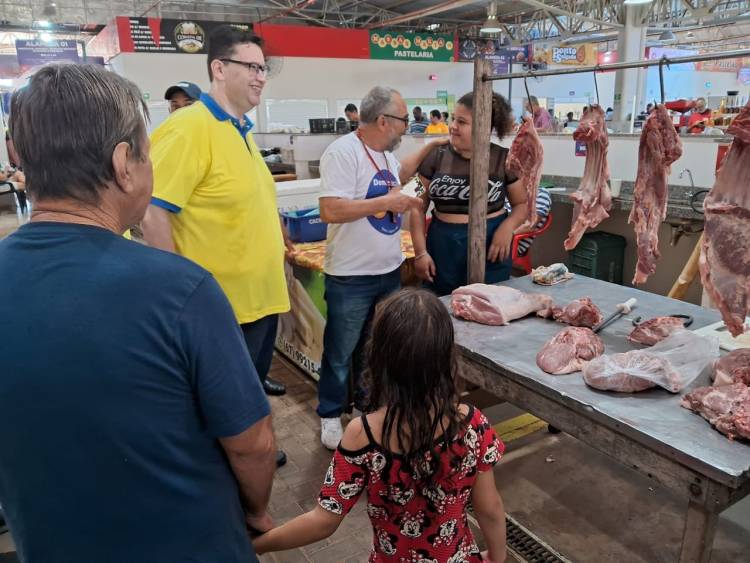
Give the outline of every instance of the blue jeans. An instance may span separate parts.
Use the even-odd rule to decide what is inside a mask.
[[[439,295],[447,295],[457,288],[467,284],[468,224],[458,224],[443,222],[433,215],[427,234],[427,250],[435,264],[436,274],[432,283],[423,284]],[[485,283],[491,284],[509,280],[512,267],[512,257],[500,262],[487,262],[485,270]],[[508,214],[504,214],[499,217],[488,219],[487,224],[486,249],[489,250],[494,233],[506,218]]]
[[[278,324],[278,315],[274,314],[262,318],[252,322],[240,325],[248,351],[258,374],[261,384],[264,383],[271,366]]]
[[[390,273],[370,276],[337,276],[325,275],[325,296],[327,304],[327,317],[324,335],[324,347],[318,391],[319,401],[317,412],[321,418],[331,418],[340,416],[344,410],[347,399],[347,381],[352,370],[355,386],[363,369],[362,355],[367,337],[368,327],[377,303],[382,299],[400,288],[400,269]]]

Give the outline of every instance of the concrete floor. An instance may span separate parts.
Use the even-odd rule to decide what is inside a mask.
[[[686,507],[647,478],[620,465],[568,435],[552,434],[542,429],[507,442],[506,454],[495,470],[497,483],[509,514],[569,560],[584,563],[656,563],[677,561]],[[280,523],[312,508],[331,455],[318,442],[319,425],[314,409],[316,402],[316,385],[309,378],[280,359],[275,358],[271,376],[287,384],[287,396],[271,398],[274,414],[277,439],[290,458],[288,464],[277,472],[270,510],[276,522]],[[331,538],[303,548],[261,557],[262,563],[300,562],[355,563],[367,560],[371,538],[371,529],[361,501]],[[750,560],[750,497],[726,511],[720,519],[710,563],[735,563]],[[497,404],[496,399],[480,391],[471,394],[468,400],[483,410],[493,424],[517,417],[521,411],[507,404]],[[0,554],[14,550],[10,533],[0,535]]]

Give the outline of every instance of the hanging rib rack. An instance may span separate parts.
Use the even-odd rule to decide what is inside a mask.
[[[654,66],[736,58],[750,56],[750,49],[708,53],[681,57],[653,59],[571,68],[519,72],[500,75],[490,75],[490,62],[480,58],[474,60],[474,84],[472,142],[474,150],[471,161],[471,185],[469,207],[469,250],[467,259],[468,263],[468,283],[483,283],[485,276],[486,254],[486,225],[487,189],[489,173],[489,164],[492,81],[573,74],[649,67]]]

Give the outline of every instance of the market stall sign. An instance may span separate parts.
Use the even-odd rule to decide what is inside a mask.
[[[455,61],[455,47],[453,35],[443,34],[438,35],[421,33],[400,33],[396,31],[378,30],[370,32],[370,59],[429,61],[450,62]]]
[[[77,42],[73,40],[54,40],[50,41],[28,40],[23,40],[19,39],[15,41],[18,63],[21,68],[25,69],[53,62],[71,62],[76,63],[80,62]]]
[[[478,56],[490,61],[492,74],[500,75],[509,73],[513,64],[523,64],[527,63],[531,55],[532,50],[530,45],[514,47],[503,46],[499,39],[486,39],[464,38],[459,40],[458,51],[458,60],[464,62],[471,62]]]
[[[750,58],[736,58],[730,59],[704,61],[695,63],[696,70],[710,72],[729,72],[734,73],[739,72],[740,69],[750,67]]]
[[[250,24],[209,21],[181,20],[154,18],[139,18],[117,17],[117,25],[120,48],[122,52],[150,52],[184,54],[197,54],[206,53],[207,38],[215,28],[227,24],[246,30],[253,28]]]
[[[667,59],[671,59],[681,57],[692,56],[698,54],[698,51],[692,50],[655,47],[651,47],[646,50],[646,58],[649,60],[658,60],[667,57]],[[665,65],[665,70],[672,71],[695,71],[695,63],[691,62],[686,63],[670,64],[668,68]],[[658,69],[654,70],[658,73]]]
[[[586,44],[578,46],[553,46],[546,50],[546,61],[548,64],[561,65],[570,65],[583,66],[596,64],[597,60],[596,52],[593,44]]]

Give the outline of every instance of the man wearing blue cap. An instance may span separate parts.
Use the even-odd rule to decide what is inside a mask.
[[[201,97],[201,89],[195,84],[190,82],[182,81],[168,88],[164,97],[169,103],[169,114],[184,107],[191,105]]]

